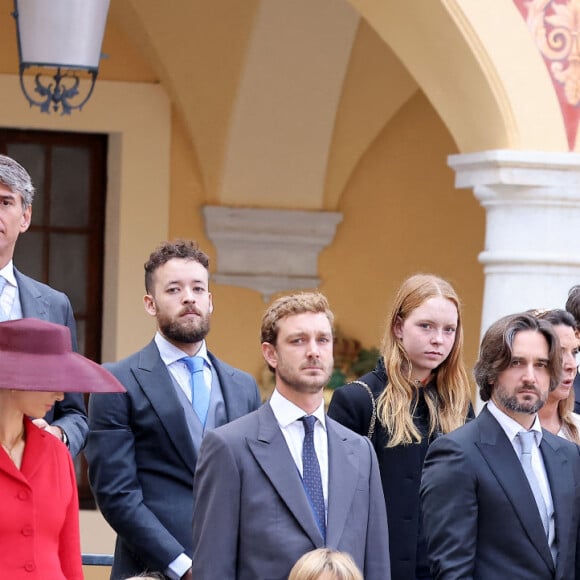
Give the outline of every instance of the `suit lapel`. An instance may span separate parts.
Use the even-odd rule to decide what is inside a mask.
[[[534,497],[519,460],[511,444],[500,425],[485,407],[476,420],[479,424],[481,439],[476,444],[490,469],[493,473],[508,499],[511,503],[528,537],[553,574],[554,566],[541,519],[537,509],[529,508],[536,505]]]
[[[255,459],[289,510],[312,542],[315,547],[324,547],[324,542],[315,520],[313,513],[303,488],[300,476],[286,442],[269,404],[265,403],[257,412],[259,421],[257,439],[248,439],[249,448]]]
[[[329,482],[334,482],[334,485],[329,485],[327,528],[327,545],[333,547],[338,546],[345,527],[356,487],[360,470],[358,455],[354,451],[354,447],[358,445],[357,441],[338,434],[332,420],[327,417],[326,423],[328,435],[329,473]]]
[[[187,426],[187,422],[183,408],[175,390],[169,371],[163,362],[154,341],[141,350],[138,367],[133,369],[133,374],[165,429],[176,450],[193,474],[197,458],[193,443]]]
[[[215,369],[219,381],[222,394],[224,401],[226,413],[226,423],[242,415],[242,413],[236,407],[237,403],[240,399],[238,385],[235,379],[234,368],[224,364],[208,351],[208,355]]]
[[[33,476],[45,459],[46,451],[46,447],[43,440],[46,437],[53,437],[51,435],[33,425],[30,419],[25,419],[25,434],[26,442],[21,469],[17,468],[7,453],[3,449],[0,455],[0,471],[6,476],[16,480],[29,487],[29,478]]]
[[[23,317],[43,319],[44,320],[48,319],[48,313],[47,304],[44,297],[37,289],[35,285],[31,284],[28,278],[20,273],[15,267],[14,272],[17,282],[20,301]]]
[[[31,420],[25,419],[26,439],[26,448],[21,469],[23,475],[29,482],[46,459],[47,450],[47,446],[44,439],[48,437],[53,437],[48,432],[41,430],[34,425]]]
[[[570,536],[569,529],[571,524],[570,507],[574,501],[574,477],[567,460],[559,451],[557,438],[552,437],[544,431],[544,435],[540,447],[547,474],[554,507],[557,547],[560,554],[569,554],[568,540]],[[563,561],[558,557],[558,563]]]

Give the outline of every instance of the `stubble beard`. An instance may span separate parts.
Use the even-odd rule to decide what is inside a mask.
[[[293,371],[287,372],[283,365],[276,368],[276,374],[281,381],[294,391],[307,394],[315,394],[321,392],[330,380],[330,375],[327,370],[325,377],[313,382],[301,379],[298,375],[298,373],[294,373]]]
[[[545,404],[546,400],[541,397],[540,393],[536,390],[538,396],[535,401],[526,401],[520,402],[516,395],[508,395],[502,387],[498,386],[495,395],[498,402],[505,408],[513,412],[532,415],[537,413]]]

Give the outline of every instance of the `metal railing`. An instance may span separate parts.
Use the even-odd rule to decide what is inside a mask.
[[[82,564],[88,566],[112,566],[113,562],[113,555],[105,554],[100,554],[82,553]]]

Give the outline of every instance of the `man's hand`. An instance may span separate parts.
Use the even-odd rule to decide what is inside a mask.
[[[192,570],[191,568],[182,576],[182,580],[192,580],[193,576],[192,575]]]
[[[61,441],[64,441],[63,432],[61,428],[57,426],[53,426],[47,423],[44,419],[40,418],[41,419],[35,419],[32,421],[37,427],[50,433]]]

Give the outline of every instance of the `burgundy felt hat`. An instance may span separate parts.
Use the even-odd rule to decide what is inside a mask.
[[[101,366],[79,354],[72,351],[70,330],[65,326],[33,318],[24,318],[0,323],[0,388],[31,391],[82,392],[126,392],[124,388],[115,377]]]

